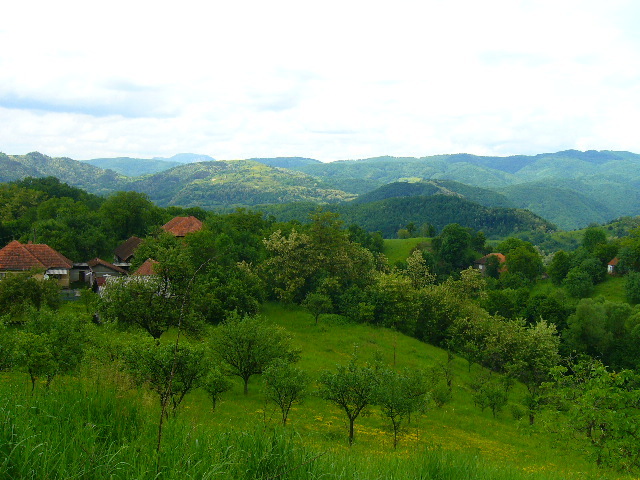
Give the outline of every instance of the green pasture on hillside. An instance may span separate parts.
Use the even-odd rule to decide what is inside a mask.
[[[401,239],[385,239],[384,242],[383,253],[387,258],[390,265],[394,265],[397,262],[405,261],[409,256],[412,250],[419,244],[424,243],[429,246],[431,245],[431,239],[427,237],[415,237],[417,238]]]
[[[261,312],[268,320],[285,328],[292,334],[294,346],[302,351],[298,366],[308,372],[313,380],[309,397],[291,410],[287,427],[281,429],[279,411],[265,401],[261,377],[251,377],[248,396],[243,395],[241,381],[235,377],[232,391],[226,393],[213,412],[210,400],[202,390],[188,395],[177,417],[166,420],[162,459],[166,474],[153,476],[154,456],[159,408],[158,397],[148,389],[135,387],[111,364],[85,364],[79,379],[57,378],[48,393],[40,383],[34,397],[29,396],[29,377],[24,373],[10,373],[0,380],[0,409],[6,413],[0,430],[0,473],[40,468],[31,478],[147,478],[227,478],[402,479],[593,479],[628,478],[599,468],[585,455],[586,441],[572,434],[555,435],[548,432],[562,428],[553,416],[540,415],[532,427],[526,418],[514,419],[510,405],[494,419],[489,409],[482,412],[473,404],[469,384],[485,371],[457,356],[453,361],[454,372],[452,401],[439,408],[431,403],[424,412],[413,415],[401,433],[398,449],[394,451],[390,424],[374,406],[356,420],[355,444],[348,447],[346,417],[342,411],[316,396],[319,372],[346,364],[355,350],[361,362],[381,361],[396,368],[440,369],[447,361],[447,352],[385,328],[352,323],[337,315],[322,315],[317,326],[312,316],[301,308],[267,302]],[[62,476],[44,474],[68,461],[85,473]],[[523,400],[525,388],[516,384],[509,395],[511,406]],[[82,311],[81,302],[63,307]],[[162,341],[174,341],[175,331],[163,337]],[[274,465],[286,460],[292,468]],[[26,478],[15,474],[3,478]],[[64,453],[48,449],[63,448]],[[184,337],[184,341],[202,341]]]

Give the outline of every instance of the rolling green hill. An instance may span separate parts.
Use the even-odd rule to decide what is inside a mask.
[[[457,196],[485,206],[498,207],[513,207],[513,204],[503,195],[494,191],[477,187],[466,185],[459,182],[444,180],[432,180],[423,182],[395,182],[382,186],[375,190],[359,196],[351,203],[365,203],[392,198],[408,197],[417,196],[444,195]]]
[[[554,225],[529,211],[518,209],[486,207],[457,196],[436,194],[431,196],[419,196],[392,198],[366,203],[343,203],[332,205],[329,209],[340,214],[342,219],[347,225],[356,224],[369,231],[380,231],[385,238],[394,238],[399,229],[412,222],[419,226],[429,222],[439,230],[451,223],[457,223],[463,226],[482,231],[488,236],[504,236],[520,231],[529,231],[533,230],[548,231],[555,229]],[[308,202],[288,205],[263,205],[258,208],[283,221],[296,220],[303,222],[308,221],[310,213],[318,207]]]
[[[91,193],[98,194],[107,194],[117,190],[127,189],[128,183],[127,178],[111,170],[107,170],[82,162],[68,158],[52,158],[37,152],[33,152],[26,155],[12,156],[0,154],[0,182],[7,182],[21,179],[28,176],[39,177],[54,176],[63,182],[73,186],[79,187]]]
[[[323,204],[356,199],[357,204],[389,198],[439,193],[458,195],[485,206],[527,208],[564,229],[582,228],[590,223],[603,223],[621,216],[640,215],[640,155],[628,152],[569,150],[532,156],[493,157],[462,154],[421,157],[381,157],[325,163],[302,157],[259,158],[255,160],[209,161],[211,157],[193,154],[180,154],[170,158],[140,159],[95,159],[95,163],[119,170],[122,174],[89,164],[65,158],[53,158],[37,153],[18,156],[0,155],[0,181],[9,181],[31,176],[54,176],[71,185],[80,187],[92,193],[105,194],[118,190],[135,190],[146,193],[160,205],[199,206],[213,208],[309,201]],[[183,162],[191,162],[155,173],[149,172]]]
[[[303,173],[287,169],[270,167],[261,163],[247,160],[192,163],[177,167],[133,182],[131,188],[149,195],[152,200],[162,206],[175,205],[187,207],[198,206],[205,208],[212,208],[230,206],[247,206],[263,203],[281,203],[307,200],[322,203],[328,203],[351,199],[355,196],[326,186],[322,181]]]

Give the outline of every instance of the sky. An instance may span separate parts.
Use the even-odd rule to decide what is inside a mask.
[[[131,0],[103,2],[34,0],[29,2],[5,2],[0,11],[0,151],[13,156],[38,151],[47,155],[84,159],[127,156],[140,158],[167,157],[180,153],[206,154],[218,159],[287,156],[301,156],[327,161],[387,155],[416,157],[447,153],[490,155],[536,154],[569,149],[624,150],[640,153],[640,28],[640,3],[635,0],[421,0],[369,1],[333,0],[208,1],[152,2]]]

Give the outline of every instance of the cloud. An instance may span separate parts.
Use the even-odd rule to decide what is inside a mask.
[[[496,154],[532,153],[571,148],[626,149],[640,151],[640,141],[633,130],[640,101],[640,40],[633,22],[638,10],[630,0],[511,1],[399,0],[391,4],[328,0],[319,5],[287,0],[202,3],[190,0],[168,7],[143,1],[132,4],[117,0],[106,9],[83,2],[63,0],[59,2],[11,3],[3,14],[0,43],[14,47],[0,51],[0,147],[11,154],[37,150],[50,154],[85,158],[109,156],[170,156],[178,152],[197,151],[218,158],[232,158],[298,155],[330,160],[386,154],[415,156],[457,152]]]

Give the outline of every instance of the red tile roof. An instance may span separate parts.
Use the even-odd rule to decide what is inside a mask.
[[[142,243],[143,240],[135,236],[132,236],[124,242],[117,247],[114,251],[115,255],[123,261],[127,262],[130,260],[138,246]]]
[[[477,264],[486,264],[486,263],[491,256],[496,256],[498,259],[500,263],[504,263],[506,261],[506,257],[501,253],[490,253],[475,261],[474,263]]]
[[[159,262],[149,258],[132,274],[135,275],[156,275],[155,267]]]
[[[92,268],[97,266],[98,265],[105,267],[122,274],[127,274],[126,270],[123,269],[113,264],[103,260],[99,258],[95,258],[86,263]]]
[[[45,244],[23,244],[14,240],[0,250],[0,270],[18,271],[23,270],[29,270],[32,268],[42,269],[57,268],[68,269],[72,268],[73,264],[70,260],[52,248]]]
[[[607,264],[613,266],[617,266],[619,262],[619,261],[618,257],[615,257]]]
[[[190,233],[192,233],[201,230],[203,226],[202,222],[192,215],[188,217],[176,217],[165,224],[162,228],[166,231],[178,237],[183,237]]]

